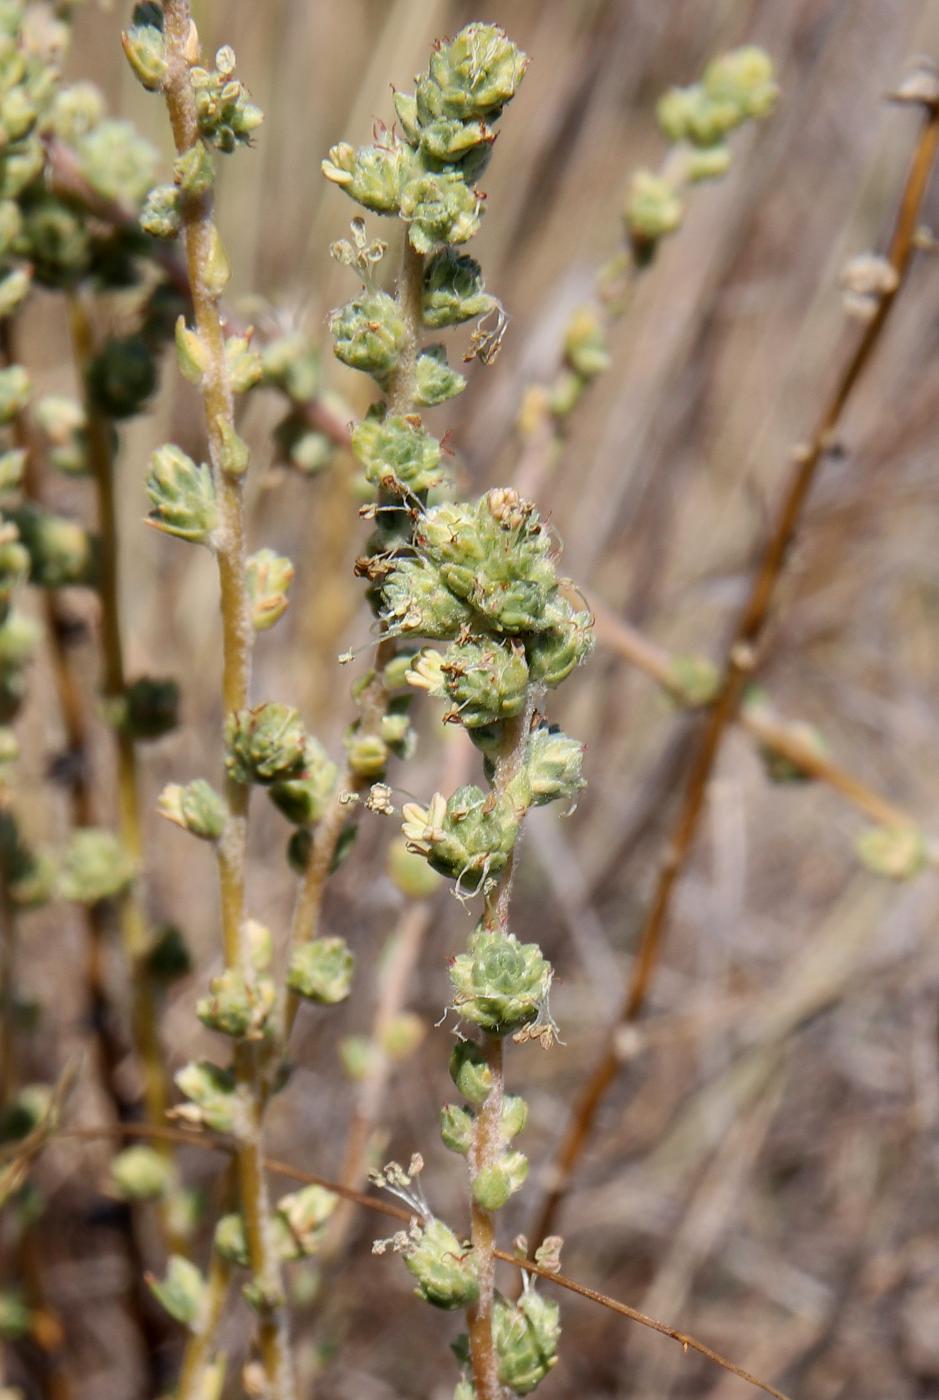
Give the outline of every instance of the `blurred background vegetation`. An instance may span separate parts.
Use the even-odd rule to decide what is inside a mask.
[[[565,543],[564,568],[599,603],[672,651],[719,658],[794,446],[812,423],[848,334],[837,278],[848,257],[881,246],[914,140],[915,114],[884,102],[916,54],[939,56],[939,7],[922,0],[492,0],[481,7],[448,0],[204,0],[194,7],[206,51],[228,42],[266,119],[254,151],[221,174],[218,219],[235,267],[231,301],[248,318],[301,327],[323,343],[323,382],[359,414],[367,391],[328,351],[325,316],[351,289],[327,250],[356,212],[320,177],[319,161],[334,140],[366,141],[375,118],[390,118],[389,75],[406,87],[434,38],[477,18],[503,23],[533,62],[484,183],[490,208],[475,251],[512,318],[504,351],[458,401],[438,410],[468,492],[517,479],[516,420],[525,386],[552,375],[564,326],[619,240],[628,174],[661,158],[654,103],[665,86],[693,81],[714,53],[755,42],[772,53],[783,92],[776,116],[741,136],[729,178],[699,190],[611,339],[612,367],[574,418],[538,501]],[[699,844],[679,892],[651,1005],[562,1214],[566,1272],[693,1332],[803,1400],[914,1400],[939,1385],[939,1196],[935,1190],[939,1120],[939,950],[934,872],[896,886],[861,868],[853,844],[863,819],[820,783],[774,783],[750,738],[738,729],[726,744]],[[814,495],[782,589],[760,682],[780,714],[815,725],[840,763],[935,829],[939,665],[937,278],[934,257],[923,254]],[[566,1047],[526,1058],[532,1174],[549,1161],[567,1110],[617,1004],[687,758],[693,721],[606,647],[567,688],[568,730],[589,737],[586,790],[573,819],[535,812],[523,851],[515,916],[518,934],[536,934],[559,973],[554,1006]],[[143,526],[145,465],[152,446],[171,438],[199,458],[203,431],[196,395],[169,372],[150,412],[127,430],[120,475],[121,559],[129,674],[175,673],[184,688],[183,729],[145,751],[152,907],[185,929],[200,970],[174,988],[163,1033],[174,1067],[210,1042],[191,1009],[218,948],[215,881],[207,854],[153,814],[158,789],[216,751],[218,619],[211,558],[167,545]],[[253,395],[242,426],[258,464],[250,502],[256,534],[298,565],[288,618],[257,646],[257,690],[293,704],[334,752],[349,714],[339,652],[368,643],[369,618],[351,566],[363,543],[353,462],[342,455],[312,477],[283,468],[272,445],[275,404]],[[413,1303],[404,1271],[369,1255],[374,1221],[356,1217],[350,1261],[297,1316],[309,1385],[325,1400],[449,1397],[453,1379],[440,1320]],[[400,919],[401,897],[381,872],[392,824],[370,820],[330,891],[326,918],[361,954],[357,995],[329,1018],[303,1013],[294,1047],[295,1076],[270,1113],[273,1154],[329,1176],[340,1166],[351,1097],[338,1042],[370,1025],[379,948]],[[60,1143],[48,1151],[39,1174],[51,1203],[43,1228],[50,1297],[64,1324],[76,1397],[118,1400],[146,1393],[123,1313],[128,1281],[109,1245],[105,1144]],[[461,1170],[438,1143],[437,1110],[447,1095],[446,958],[465,941],[467,914],[442,893],[407,1000],[426,1036],[388,1086],[376,1156],[425,1154],[425,1184],[440,1212],[461,1209]],[[743,1397],[749,1388],[638,1328],[566,1297],[561,1360],[544,1393],[646,1400]],[[30,916],[22,977],[50,1010],[27,1050],[33,1077],[49,1079],[85,1037],[80,923],[61,911]],[[162,108],[143,94],[120,57],[118,4],[80,12],[69,72],[94,80],[170,159]],[[39,791],[47,762],[61,741],[46,660],[34,673],[20,772],[31,830],[52,837],[66,818]],[[293,888],[284,864],[285,823],[258,805],[251,905],[283,929]],[[33,301],[21,348],[40,391],[72,391],[75,382],[57,302]],[[428,798],[459,734],[437,731],[428,708],[408,788]],[[71,1113],[85,1123],[105,1113],[90,1076],[81,1077]],[[62,509],[86,510],[85,485],[64,479],[56,488]],[[215,1190],[218,1161],[192,1153],[190,1176]],[[69,609],[92,625],[94,600],[76,591]],[[234,1315],[227,1342],[236,1357],[243,1332]],[[95,770],[106,774],[110,747],[102,735]],[[94,648],[77,652],[94,687]]]

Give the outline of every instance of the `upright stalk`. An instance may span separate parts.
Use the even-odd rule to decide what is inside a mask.
[[[223,630],[222,701],[226,717],[247,707],[250,681],[252,628],[247,591],[243,476],[226,469],[225,444],[235,436],[233,400],[226,359],[226,340],[219,306],[220,290],[209,274],[219,245],[214,225],[212,192],[210,187],[202,192],[181,191],[180,213],[196,330],[207,362],[201,382],[205,420],[218,507],[218,526],[215,538]],[[281,1268],[274,1237],[267,1184],[263,1166],[263,1129],[264,1091],[255,1048],[248,1041],[238,1041],[233,1061],[238,1091],[247,1107],[237,1153],[240,1200],[259,1316],[260,1351],[271,1400],[291,1400],[294,1387]],[[224,785],[228,812],[224,833],[217,844],[225,967],[244,972],[249,964],[245,932],[245,854],[250,787],[228,776]],[[163,89],[177,153],[181,157],[201,143],[201,136],[189,68],[198,61],[198,43],[189,0],[166,0],[163,7],[166,70]]]
[[[550,1177],[553,1184],[542,1205],[533,1234],[536,1241],[550,1233],[574,1169],[588,1141],[600,1104],[619,1070],[620,1028],[637,1020],[643,1010],[658,961],[675,888],[685,868],[705,805],[708,786],[727,732],[737,714],[743,692],[756,667],[772,601],[821,462],[852,395],[870,361],[906,275],[914,249],[919,216],[939,144],[939,104],[928,101],[886,256],[895,274],[894,284],[882,293],[873,317],[867,322],[821,412],[808,443],[794,450],[792,469],[770,536],[744,605],[734,626],[714,706],[703,719],[701,732],[646,919],[640,934],[638,954],[617,1021],[609,1030],[593,1070],[573,1110]]]
[[[495,1216],[471,1197],[471,1241],[478,1269],[479,1297],[467,1310],[469,1342],[473,1376],[478,1400],[503,1400],[504,1392],[498,1375],[498,1360],[492,1330],[492,1315],[495,1290],[496,1237]],[[474,1122],[473,1139],[468,1161],[471,1184],[481,1169],[496,1166],[503,1149],[502,1116],[504,1093],[503,1052],[502,1036],[487,1033],[483,1042],[485,1061],[491,1076],[492,1087]]]
[[[143,964],[151,945],[150,928],[142,897],[144,853],[140,784],[135,741],[126,726],[118,725],[115,734],[117,778],[117,823],[121,842],[138,874],[120,900],[119,917],[123,950],[131,984],[133,1043],[143,1072],[145,1109],[150,1122],[163,1123],[168,1104],[167,1083],[159,1032],[158,1001],[154,985]],[[87,386],[87,373],[94,351],[92,324],[80,294],[69,298],[69,319],[74,356],[83,392],[89,467],[96,489],[99,545],[98,588],[101,611],[101,688],[104,701],[119,701],[127,691],[122,637],[118,533],[111,426],[96,408]],[[162,1144],[160,1151],[172,1157],[171,1144]]]
[[[336,799],[315,832],[306,870],[300,880],[291,925],[290,942],[293,948],[317,935],[326,884],[348,813],[342,799],[346,793],[357,793],[368,787],[375,777],[356,772],[354,764],[350,764],[341,781]],[[395,298],[406,328],[406,334],[398,363],[388,382],[387,402],[389,414],[408,414],[414,410],[416,366],[423,331],[422,310],[422,292],[426,258],[414,250],[405,234]],[[395,639],[384,637],[377,646],[372,677],[359,699],[359,734],[377,737],[388,704],[388,694],[383,677],[383,669],[396,653]],[[289,992],[285,1012],[285,1035],[289,1038],[299,1005],[298,998]],[[393,502],[380,499],[379,505]]]

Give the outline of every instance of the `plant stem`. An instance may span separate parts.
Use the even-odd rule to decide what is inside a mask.
[[[369,786],[371,782],[348,769],[343,776],[331,807],[315,830],[312,847],[306,870],[300,880],[290,929],[290,947],[296,947],[316,936],[326,885],[347,816],[347,808],[339,799],[345,792],[357,793]],[[387,396],[388,411],[392,414],[407,414],[413,410],[416,387],[416,366],[423,330],[422,305],[425,258],[413,249],[405,232],[396,297],[407,331],[399,362],[389,381]],[[395,640],[386,638],[378,643],[372,677],[359,699],[359,729],[362,734],[376,734],[387,711],[388,696],[382,672],[395,653]],[[285,1008],[285,1044],[291,1032],[299,1006],[298,998],[289,992]]]
[[[795,450],[791,473],[763,556],[733,631],[716,700],[706,716],[639,943],[639,951],[616,1023],[608,1030],[601,1053],[573,1111],[551,1174],[552,1186],[542,1206],[532,1238],[537,1242],[550,1232],[575,1167],[590,1135],[600,1103],[619,1070],[619,1028],[636,1020],[643,1009],[654,974],[671,905],[671,899],[693,845],[706,799],[707,789],[724,740],[758,660],[758,649],[768,622],[772,600],[819,467],[854,390],[870,361],[911,262],[920,210],[939,145],[939,104],[926,104],[919,139],[910,165],[887,255],[896,275],[896,287],[882,295],[874,317],[865,325],[824,406],[808,444]]]
[[[143,1074],[145,1111],[152,1122],[163,1122],[168,1104],[168,1091],[159,1031],[158,999],[154,985],[143,964],[152,940],[141,888],[144,858],[140,786],[134,737],[120,726],[115,731],[117,779],[117,820],[120,839],[138,875],[120,901],[119,914],[122,945],[131,985],[133,1041]],[[100,545],[98,590],[101,609],[101,691],[106,702],[120,700],[126,690],[121,620],[118,531],[111,424],[97,410],[87,389],[87,371],[94,352],[92,327],[85,306],[77,294],[68,300],[69,320],[75,361],[81,382],[86,420],[87,462],[96,487],[98,532]],[[177,1249],[179,1241],[168,1242]]]
[[[198,1328],[192,1333],[185,1349],[176,1391],[176,1400],[199,1400],[204,1393],[205,1370],[212,1357],[214,1344],[230,1291],[232,1267],[217,1251],[213,1250],[206,1282],[206,1291]]]
[[[498,1372],[498,1360],[492,1333],[492,1316],[495,1287],[496,1237],[494,1215],[472,1200],[471,1211],[471,1240],[479,1278],[479,1297],[467,1311],[470,1353],[477,1400],[503,1400],[503,1391]],[[469,1170],[471,1185],[480,1170],[498,1162],[503,1144],[502,1130],[503,1084],[503,1046],[501,1036],[487,1034],[483,1044],[486,1061],[492,1077],[492,1088],[474,1120],[473,1140],[469,1156]]]
[[[243,479],[224,470],[225,434],[234,432],[233,397],[228,377],[219,293],[210,286],[207,275],[215,240],[211,189],[199,195],[184,193],[181,199],[182,228],[195,323],[208,362],[202,383],[202,397],[219,514],[216,544],[223,632],[222,698],[225,717],[248,704],[252,631],[247,591]],[[248,1107],[248,1121],[238,1143],[239,1196],[258,1301],[260,1349],[270,1400],[291,1400],[294,1388],[281,1269],[270,1217],[270,1205],[263,1163],[263,1116],[265,1095],[257,1055],[249,1043],[238,1043],[234,1059],[238,1089]],[[250,788],[228,777],[224,786],[229,815],[218,849],[224,960],[227,967],[246,971],[245,906],[245,851]],[[201,141],[190,69],[198,51],[189,0],[164,0],[164,37],[167,66],[164,93],[177,153],[182,155]]]

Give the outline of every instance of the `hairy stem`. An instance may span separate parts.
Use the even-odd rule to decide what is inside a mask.
[[[791,473],[757,572],[733,630],[716,699],[703,725],[646,920],[640,933],[638,954],[617,1022],[609,1030],[596,1064],[574,1108],[554,1164],[551,1189],[542,1206],[533,1235],[536,1242],[550,1232],[574,1169],[590,1136],[601,1101],[620,1068],[618,1028],[635,1021],[643,1010],[655,970],[674,892],[692,848],[706,800],[708,785],[728,730],[736,716],[744,690],[756,665],[773,598],[819,467],[852,394],[871,359],[905,276],[914,250],[919,213],[939,145],[939,103],[927,107],[901,199],[887,255],[897,276],[895,288],[882,296],[874,316],[865,326],[823,407],[809,441],[794,452]]]
[[[492,1332],[492,1316],[495,1287],[496,1238],[494,1214],[481,1207],[473,1198],[471,1210],[471,1239],[479,1277],[479,1297],[467,1311],[470,1353],[474,1380],[478,1400],[503,1400],[503,1391],[498,1373],[498,1360]],[[471,1185],[480,1170],[497,1163],[503,1146],[502,1111],[504,1094],[502,1037],[487,1034],[484,1041],[485,1058],[492,1077],[492,1087],[474,1122],[473,1139],[469,1156],[469,1170]]]
[[[247,591],[243,479],[224,470],[225,435],[234,432],[234,409],[225,356],[225,337],[218,297],[207,276],[215,239],[211,189],[201,195],[184,194],[181,201],[183,236],[196,329],[207,358],[202,393],[210,457],[214,474],[219,515],[216,545],[223,632],[222,697],[225,716],[248,705],[252,632]],[[294,1388],[281,1269],[275,1243],[263,1159],[264,1089],[254,1047],[243,1042],[235,1048],[235,1072],[239,1092],[248,1106],[247,1123],[238,1145],[239,1194],[258,1305],[260,1350],[271,1400],[291,1400]],[[226,778],[225,791],[229,814],[218,851],[224,959],[227,967],[245,970],[247,958],[245,935],[245,853],[250,787]],[[181,155],[201,141],[190,71],[198,52],[189,0],[164,0],[164,30],[167,71],[164,93],[177,152]]]
[[[346,792],[357,793],[369,786],[369,782],[350,770],[344,774],[332,805],[314,833],[313,844],[306,870],[300,880],[291,924],[290,943],[293,948],[316,936],[326,885],[346,819],[346,806],[339,800]],[[423,329],[422,302],[425,259],[411,247],[409,239],[405,236],[396,296],[407,330],[406,340],[397,367],[389,382],[387,395],[388,411],[394,415],[412,412],[416,389],[416,366]],[[359,699],[359,727],[362,734],[377,734],[387,709],[388,697],[382,672],[395,653],[395,640],[385,638],[377,646],[373,676]],[[286,1040],[295,1021],[299,1004],[296,996],[288,994],[285,1010]]]

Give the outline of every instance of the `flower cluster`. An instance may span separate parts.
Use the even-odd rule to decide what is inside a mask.
[[[404,220],[406,243],[401,280],[394,295],[375,285],[373,271],[385,245],[368,242],[361,219],[353,224],[353,242],[333,245],[337,258],[360,271],[363,291],[330,318],[336,355],[344,364],[369,374],[386,395],[352,431],[352,448],[375,495],[375,531],[356,570],[367,579],[382,638],[383,669],[364,683],[371,705],[349,737],[350,768],[361,779],[380,777],[392,749],[383,726],[403,717],[402,685],[445,702],[444,721],[462,724],[482,754],[489,791],[474,784],[402,808],[406,849],[453,882],[460,897],[483,894],[488,906],[467,947],[451,964],[452,1008],[483,1040],[459,1040],[452,1076],[470,1106],[448,1105],[441,1120],[444,1143],[467,1158],[474,1209],[497,1212],[527,1178],[528,1159],[511,1144],[528,1119],[525,1101],[495,1088],[484,1043],[504,1038],[552,1040],[553,1027],[547,1005],[552,969],[536,945],[521,943],[494,911],[491,896],[509,866],[525,815],[534,805],[574,799],[582,784],[582,745],[549,725],[534,708],[543,693],[564,681],[591,650],[591,619],[557,569],[558,545],[533,504],[508,487],[491,490],[475,501],[455,501],[441,446],[416,410],[444,402],[463,388],[463,377],[450,369],[443,345],[423,344],[425,334],[476,321],[467,358],[491,362],[505,328],[502,307],[485,286],[481,266],[461,248],[477,230],[484,205],[475,186],[491,155],[495,122],[518,88],[528,60],[497,26],[471,23],[450,42],[438,45],[413,94],[395,94],[396,126],[362,149],[337,144],[323,165],[324,174],[366,209]],[[392,1241],[418,1282],[418,1295],[440,1308],[485,1308],[504,1386],[528,1394],[554,1363],[558,1310],[527,1299],[515,1307],[483,1288],[476,1246],[464,1244],[418,1200],[405,1196],[397,1174],[386,1182],[413,1205],[419,1218]],[[475,1145],[495,1092],[501,1105],[484,1162]],[[375,692],[383,699],[376,723]]]

